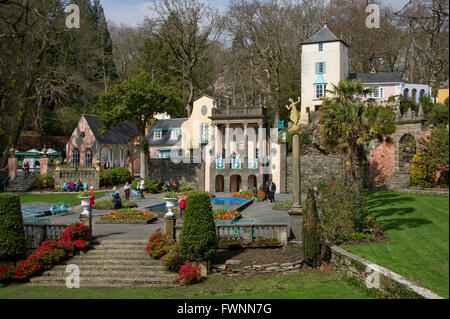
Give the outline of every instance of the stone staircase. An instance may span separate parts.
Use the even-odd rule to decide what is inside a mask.
[[[14,180],[9,182],[6,188],[6,192],[21,193],[27,192],[31,187],[31,182],[30,178],[26,179],[22,176],[17,176]]]
[[[54,266],[51,270],[46,271],[39,276],[33,277],[27,285],[38,286],[66,286],[66,277],[71,274],[65,270],[67,265],[75,265],[79,266],[80,272],[80,287],[94,286],[98,287],[149,286],[177,286],[174,280],[177,276],[176,273],[167,271],[160,260],[154,260],[146,253],[145,249],[147,241],[125,241],[99,241],[91,243],[91,249],[78,255],[67,261],[63,264]]]

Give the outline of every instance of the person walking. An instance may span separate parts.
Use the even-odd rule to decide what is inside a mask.
[[[124,186],[124,193],[127,201],[129,200],[130,194],[130,187],[128,182],[126,182]]]
[[[140,180],[138,184],[140,195],[141,199],[145,199],[143,192],[144,192],[145,188],[145,183],[143,178],[140,178]]]
[[[271,203],[276,201],[275,200],[274,195],[276,191],[276,187],[275,183],[271,180],[269,186],[269,199]]]
[[[184,214],[184,211],[186,207],[186,201],[183,197],[183,199],[181,199],[179,204],[180,212],[180,218],[182,218]]]
[[[113,191],[113,196],[112,194],[114,205],[114,210],[117,210],[122,208],[122,202],[120,196],[120,194],[116,186],[115,188],[114,186]]]
[[[263,201],[266,201],[264,200],[269,199],[269,183],[267,180],[263,186],[263,191],[265,195]]]
[[[92,214],[93,207],[95,203],[94,199],[95,201],[94,191],[93,193],[93,188],[92,186],[89,190],[89,192],[91,195],[89,198],[89,212],[91,216]]]
[[[24,161],[22,167],[23,165],[24,176],[25,178],[28,177],[29,173],[29,170],[30,166],[28,162],[26,161]]]

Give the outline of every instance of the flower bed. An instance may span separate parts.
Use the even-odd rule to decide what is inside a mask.
[[[9,282],[17,280],[19,281],[27,279],[45,270],[49,269],[54,265],[70,257],[73,257],[77,251],[86,247],[90,244],[89,240],[91,236],[91,231],[89,227],[77,221],[76,223],[72,224],[61,234],[60,238],[46,241],[24,260],[17,262],[17,264],[4,267],[0,267],[0,282]]]
[[[253,198],[253,193],[251,192],[236,192],[231,196],[234,198],[249,199]],[[262,192],[258,192],[256,198],[258,199],[256,200],[261,200],[264,198],[265,194]]]
[[[98,224],[146,224],[151,223],[157,220],[157,218],[154,214],[147,210],[144,210],[132,208],[125,208],[123,209],[115,210],[110,213],[104,215],[99,218],[96,222]]]
[[[240,217],[240,213],[236,210],[218,209],[217,209],[213,211],[213,215],[216,221],[217,220],[231,220],[236,219]]]

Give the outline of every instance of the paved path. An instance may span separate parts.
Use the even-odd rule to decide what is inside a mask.
[[[159,228],[164,229],[164,223],[162,219],[158,219],[155,223],[146,225],[118,224],[95,224],[96,220],[101,216],[111,211],[109,210],[93,210],[93,234],[96,239],[101,240],[119,240],[123,239],[134,240],[146,240]],[[273,203],[266,202],[255,202],[242,212],[242,220],[254,220],[255,223],[285,223],[289,225],[289,217],[288,213],[284,211],[272,210]],[[76,206],[69,215],[62,216],[48,216],[44,217],[56,223],[69,224],[78,221],[81,210],[80,206]],[[164,203],[163,194],[146,194],[144,199],[137,200],[138,207],[142,208],[158,204]],[[283,200],[292,199],[291,194],[276,194],[276,200]],[[218,193],[216,197],[231,197],[231,193]]]

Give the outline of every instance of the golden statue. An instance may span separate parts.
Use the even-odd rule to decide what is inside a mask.
[[[293,99],[289,98],[289,100],[291,104],[290,105],[286,105],[286,108],[291,111],[290,119],[292,124],[291,123],[290,127],[289,131],[292,132],[298,131],[300,129],[299,124],[300,126],[300,120],[299,113],[296,106],[301,101],[299,96],[298,99],[295,103]]]

